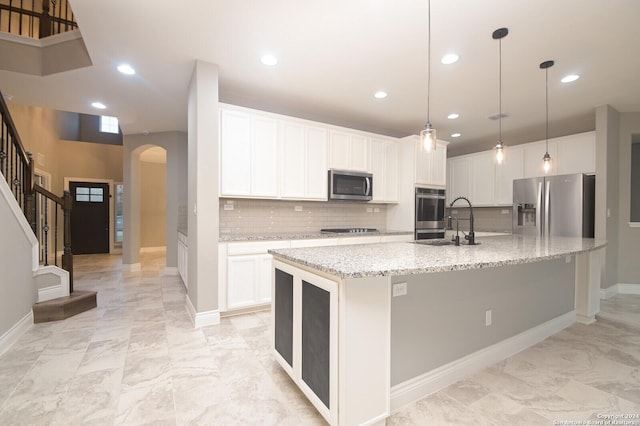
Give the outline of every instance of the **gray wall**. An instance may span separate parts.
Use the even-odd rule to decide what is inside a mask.
[[[166,245],[167,237],[166,227],[167,219],[167,175],[166,171],[167,167],[166,163],[162,163],[141,161],[141,189],[140,193],[141,201],[141,224],[141,247],[161,247]]]
[[[631,208],[630,217],[632,222],[640,222],[640,134],[632,136],[632,155],[631,178]]]
[[[630,220],[631,166],[631,149],[633,134],[640,134],[640,112],[634,113],[620,113],[619,136],[619,194],[620,198],[618,218],[619,222],[618,267],[617,283],[640,284],[640,262],[638,262],[638,249],[640,245],[640,228],[632,228],[628,225]]]
[[[12,196],[4,177],[0,174],[0,184],[4,189],[0,195],[0,242],[0,338],[13,327],[31,311],[32,304],[37,300],[37,292],[32,273],[33,266],[32,253],[32,243],[28,238],[10,208],[9,203],[17,204],[14,199],[8,198],[2,195]],[[26,219],[22,218],[26,227]]]
[[[391,386],[396,385],[454,360],[518,334],[568,312],[574,310],[574,290],[575,260],[572,256],[570,264],[565,262],[565,258],[548,261],[494,268],[393,277],[391,283],[408,282],[407,296],[392,297],[391,308]],[[485,312],[488,308],[492,310],[493,325],[485,327]]]

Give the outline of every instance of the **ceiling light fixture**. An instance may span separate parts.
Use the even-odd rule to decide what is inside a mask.
[[[452,113],[447,116],[448,119],[455,119],[459,118],[459,114],[456,113]]]
[[[501,46],[503,38],[508,35],[508,28],[499,28],[492,33],[492,38],[499,40],[499,135],[498,140],[494,148],[495,156],[495,160],[497,164],[501,164],[504,162],[505,152],[505,146],[502,141],[502,68],[502,51]]]
[[[451,53],[446,55],[441,59],[441,63],[447,65],[452,64],[458,61],[460,56],[454,53]]]
[[[545,69],[545,99],[546,121],[546,131],[545,135],[546,139],[546,151],[543,157],[543,169],[545,174],[549,173],[551,169],[551,157],[548,151],[549,141],[549,124],[548,101],[548,69],[554,65],[554,60],[550,60],[543,62],[539,65],[540,69]]]
[[[120,73],[127,75],[134,75],[136,72],[134,68],[127,64],[122,64],[118,66],[117,69]]]
[[[92,101],[91,106],[97,109],[106,109],[106,105],[100,102],[93,102]]]
[[[450,137],[457,138],[461,136],[461,133],[454,133],[450,135],[452,136]]]
[[[579,75],[575,74],[570,74],[572,75],[568,75],[562,78],[561,81],[563,83],[567,83],[575,81],[579,79],[580,77]]]
[[[262,56],[261,60],[262,64],[266,65],[267,66],[275,66],[278,62],[277,58],[273,55],[269,54],[266,54]]]
[[[431,62],[431,1],[429,0],[428,3],[428,56],[428,64],[427,99],[427,121],[424,129],[420,133],[420,144],[422,149],[427,152],[435,151],[436,147],[436,131],[432,126],[430,122],[430,113],[429,109],[430,103],[430,98]]]
[[[379,99],[383,99],[387,97],[389,95],[384,91],[377,91],[374,95],[375,98]]]

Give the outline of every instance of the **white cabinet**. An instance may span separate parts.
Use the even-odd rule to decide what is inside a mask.
[[[332,129],[330,133],[329,158],[329,168],[342,170],[365,171],[369,171],[369,161],[368,157],[369,151],[369,142],[367,137],[358,133]]]
[[[446,193],[447,199],[447,203],[459,196],[470,196],[471,161],[468,155],[463,157],[455,157],[449,160],[448,169],[449,167],[449,176],[448,185]],[[473,199],[470,200],[473,204]]]
[[[254,113],[239,110],[220,108],[220,196],[231,196],[276,197],[278,193],[277,178],[277,158],[278,154],[277,141],[277,120]]]
[[[271,291],[271,283],[270,276],[272,255],[267,254],[262,254],[258,255],[232,256],[228,257],[227,264],[228,290],[227,288],[227,307],[230,309],[239,308],[261,304],[270,303]]]
[[[393,140],[371,137],[371,166],[370,170],[373,175],[373,202],[398,202],[398,146]]]
[[[304,199],[327,200],[327,129],[312,126],[292,121],[283,121],[281,123],[282,186],[281,197],[291,199]]]
[[[427,152],[421,149],[418,137],[414,137],[414,156],[415,184],[435,186],[446,186],[446,165],[447,145],[440,141],[437,142],[435,151]]]
[[[471,199],[474,206],[486,206],[495,204],[495,177],[496,167],[492,152],[485,152],[470,157],[471,165],[471,188],[468,197]]]
[[[503,164],[496,166],[496,189],[495,204],[500,205],[512,205],[513,195],[513,180],[524,178],[524,148],[521,146],[507,147],[506,160]]]
[[[555,139],[557,155],[557,160],[552,157],[552,161],[557,161],[557,174],[590,173],[595,173],[595,166],[596,160],[595,151],[596,147],[595,140],[595,132],[584,133],[568,136]]]
[[[186,288],[188,288],[188,247],[187,236],[179,232],[178,235],[177,251],[178,271],[181,278]]]

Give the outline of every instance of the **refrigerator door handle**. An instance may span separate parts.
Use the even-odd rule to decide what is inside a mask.
[[[545,236],[549,236],[550,234],[550,182],[546,180],[545,191],[545,204],[544,202],[545,216],[544,224],[545,232]]]
[[[542,188],[543,182],[539,182],[538,185],[537,197],[536,216],[536,221],[537,231],[538,235],[543,235],[544,225],[541,219],[542,219]]]

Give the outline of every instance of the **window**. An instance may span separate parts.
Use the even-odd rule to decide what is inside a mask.
[[[118,118],[110,116],[100,116],[100,130],[101,132],[118,134],[119,132]]]
[[[123,240],[123,184],[117,182],[116,187],[116,203],[115,207],[116,211],[115,241],[116,245],[121,245]]]
[[[76,202],[97,202],[102,203],[104,199],[103,188],[98,188],[76,187]]]

